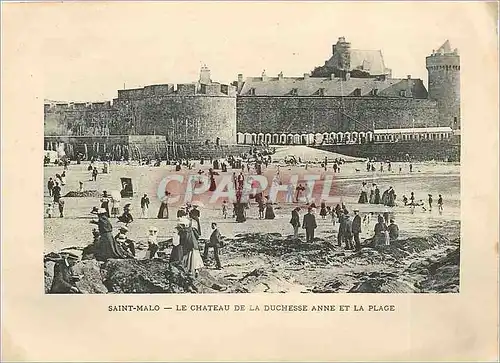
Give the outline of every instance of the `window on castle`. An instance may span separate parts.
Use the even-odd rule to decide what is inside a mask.
[[[298,94],[298,92],[297,88],[294,88],[290,91],[290,95],[295,96],[299,95]]]
[[[250,96],[251,95],[255,95],[255,88],[251,88],[249,91]]]
[[[360,88],[356,88],[354,91],[354,96],[361,96],[361,90]]]
[[[400,94],[399,92],[400,97],[406,97],[406,90],[400,90]]]
[[[373,96],[377,96],[378,94],[378,89],[374,89],[373,88],[372,93]]]
[[[325,92],[324,93],[324,88],[319,88],[318,93],[319,96],[324,96]]]

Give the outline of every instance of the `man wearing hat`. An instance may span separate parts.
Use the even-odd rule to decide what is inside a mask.
[[[344,210],[344,223],[343,238],[345,242],[345,248],[348,249],[353,249],[352,236],[352,221],[350,218],[348,210]]]
[[[317,227],[317,225],[315,217],[313,213],[313,208],[309,207],[308,212],[304,215],[303,220],[302,228],[306,230],[306,242],[313,242],[314,238],[314,231]]]
[[[193,203],[191,211],[189,213],[189,217],[194,220],[196,221],[199,234],[201,234],[200,216],[200,212],[198,208],[198,205],[194,204]]]
[[[72,268],[78,260],[80,258],[78,256],[72,253],[66,252],[66,253],[60,253],[61,259],[55,263],[54,268],[54,275],[50,292],[52,294],[59,294],[80,293],[79,289],[76,287],[75,283],[78,279],[73,276]]]
[[[361,228],[361,218],[359,215],[359,211],[358,209],[354,209],[354,215],[355,215],[352,222],[352,233],[354,238],[355,246],[355,250],[358,251],[361,249],[360,240],[359,236],[362,231]]]

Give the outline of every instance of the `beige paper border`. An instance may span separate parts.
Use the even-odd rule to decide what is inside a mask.
[[[483,3],[450,3],[446,4],[416,3],[392,3],[371,5],[370,16],[377,17],[377,10],[398,17],[440,10],[444,17],[468,30],[452,36],[461,38],[462,118],[462,232],[461,294],[431,295],[353,295],[342,294],[222,295],[48,296],[43,294],[43,274],[41,261],[43,246],[42,192],[43,80],[38,56],[44,35],[44,27],[66,20],[65,15],[93,5],[99,11],[109,11],[111,25],[117,13],[129,18],[134,27],[147,26],[148,20],[134,17],[134,4],[4,4],[2,8],[2,241],[2,360],[25,361],[99,361],[268,360],[306,361],[421,360],[493,360],[497,357],[498,257],[498,64],[496,33],[496,6]],[[330,313],[222,313],[107,313],[106,306],[141,303],[167,305],[198,303],[253,304],[259,303],[346,304],[395,304],[398,310],[393,313],[348,314]],[[298,4],[275,4],[270,12],[279,9],[281,17],[304,6],[325,6],[324,3]],[[405,34],[401,31],[401,51],[406,46]],[[257,19],[251,18],[252,27],[258,27]],[[249,23],[242,13],[242,27]],[[431,26],[423,17],[421,26]],[[251,17],[264,10],[258,7]],[[220,3],[217,12],[227,6]],[[351,5],[359,11],[360,3]],[[390,29],[391,24],[379,24]]]

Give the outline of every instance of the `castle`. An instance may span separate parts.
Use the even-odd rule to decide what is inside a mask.
[[[152,85],[137,89],[118,90],[118,97],[111,102],[89,103],[48,103],[44,104],[45,136],[79,136],[110,137],[114,135],[163,135],[168,142],[195,144],[250,144],[264,142],[270,144],[301,144],[363,142],[375,141],[376,130],[423,128],[436,131],[432,138],[442,139],[449,137],[451,133],[443,131],[460,129],[460,57],[456,48],[452,50],[449,40],[427,57],[428,89],[420,79],[413,78],[409,75],[405,78],[392,78],[392,70],[386,67],[381,51],[353,49],[343,36],[333,46],[331,57],[322,65],[300,77],[286,77],[281,73],[275,77],[267,76],[264,71],[260,77],[244,77],[240,74],[233,84],[223,84],[212,81],[209,68],[202,66],[199,81],[186,84],[170,84]]]

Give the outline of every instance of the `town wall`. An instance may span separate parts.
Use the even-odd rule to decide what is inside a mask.
[[[374,129],[437,126],[439,122],[439,116],[436,102],[431,100],[410,98],[366,97],[295,97],[239,96],[237,100],[237,131],[243,133],[316,133],[344,131],[366,131]]]

